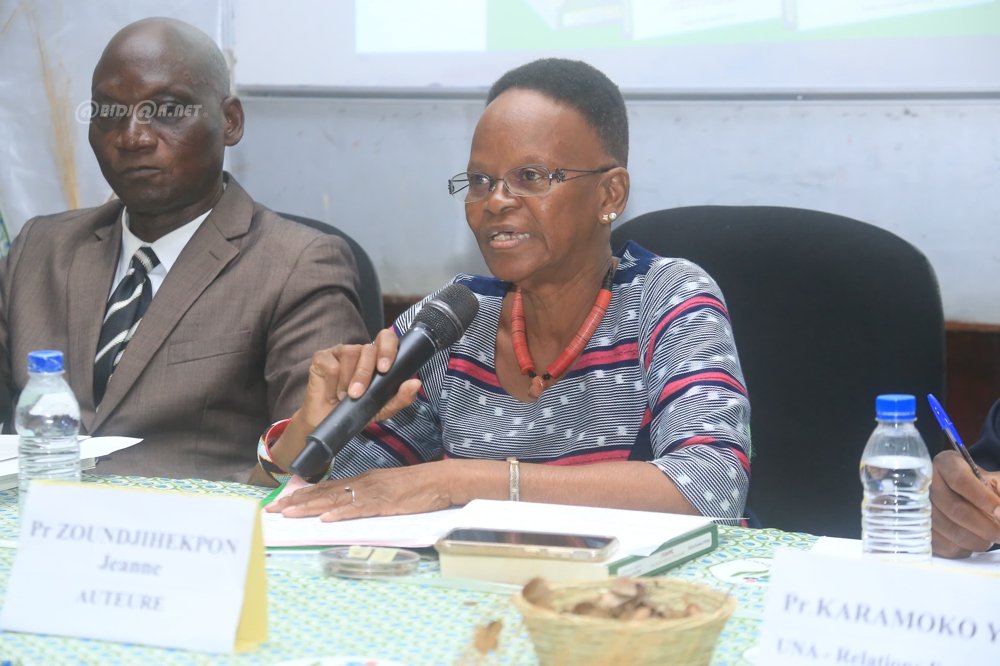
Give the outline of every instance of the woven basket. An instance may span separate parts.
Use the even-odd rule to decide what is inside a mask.
[[[580,601],[595,598],[608,588],[612,579],[572,584],[552,585],[554,610],[535,606],[518,594],[513,599],[514,605],[520,610],[536,651],[540,666],[588,666],[628,664],[634,666],[707,666],[710,662],[718,636],[735,607],[735,601],[724,593],[705,586],[669,578],[645,578],[638,581],[647,587],[648,602],[653,606],[668,605],[679,598],[700,606],[703,611],[692,616],[673,619],[649,619],[632,621],[585,616],[556,611],[571,608]]]

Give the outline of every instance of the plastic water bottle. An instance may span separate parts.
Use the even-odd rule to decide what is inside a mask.
[[[22,511],[31,480],[38,479],[79,480],[81,471],[80,462],[79,432],[80,414],[78,403],[63,374],[63,355],[59,350],[32,351],[28,355],[28,381],[21,393],[16,407],[15,424],[19,439],[18,465],[19,471],[19,498]]]
[[[879,395],[876,400],[876,427],[868,441],[861,459],[860,474],[864,490],[862,506],[862,540],[864,554],[900,561],[925,561],[931,557],[931,510],[929,491],[932,475],[932,463],[925,444],[915,426],[916,400],[913,395]]]

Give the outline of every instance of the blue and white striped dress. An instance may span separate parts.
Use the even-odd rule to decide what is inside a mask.
[[[512,455],[523,462],[568,465],[627,460],[647,461],[659,467],[701,514],[736,519],[742,516],[749,481],[750,409],[725,304],[716,283],[697,266],[685,260],[658,257],[632,242],[621,249],[608,310],[583,353],[568,373],[531,404],[512,398],[500,385],[495,372],[495,343],[503,298],[511,285],[493,278],[459,274],[453,281],[466,285],[478,296],[480,308],[475,319],[457,344],[435,355],[418,373],[424,385],[416,403],[386,421],[370,426],[337,455],[331,476],[350,477],[371,468],[399,466],[445,457],[502,460]],[[394,324],[397,333],[407,330],[423,302],[406,311]]]

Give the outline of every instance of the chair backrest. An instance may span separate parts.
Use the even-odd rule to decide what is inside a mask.
[[[859,459],[874,425],[874,397],[880,393],[912,393],[919,397],[918,425],[933,455],[943,440],[923,397],[929,391],[941,398],[944,392],[945,344],[942,302],[934,271],[922,253],[893,233],[856,220],[819,211],[767,206],[691,206],[646,213],[623,224],[611,233],[616,248],[629,239],[662,256],[684,257],[700,265],[717,281],[725,297],[751,402],[752,474],[748,506],[763,526],[835,536],[857,537],[860,533],[860,502]]]
[[[379,279],[373,263],[363,248],[349,235],[335,226],[313,219],[285,213],[277,213],[282,217],[324,232],[336,235],[344,239],[348,244],[354,256],[359,275],[359,293],[362,317],[369,334],[373,339],[378,332],[384,328],[384,314],[382,296]]]

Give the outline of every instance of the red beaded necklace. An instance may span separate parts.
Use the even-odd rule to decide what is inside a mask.
[[[612,296],[611,291],[616,264],[612,264],[606,275],[590,313],[570,342],[557,358],[548,366],[542,375],[538,375],[534,362],[528,349],[522,293],[519,287],[515,288],[512,305],[511,326],[511,334],[513,350],[522,375],[528,376],[531,380],[529,395],[536,400],[553,380],[559,378],[578,358],[589,341],[607,310]]]

